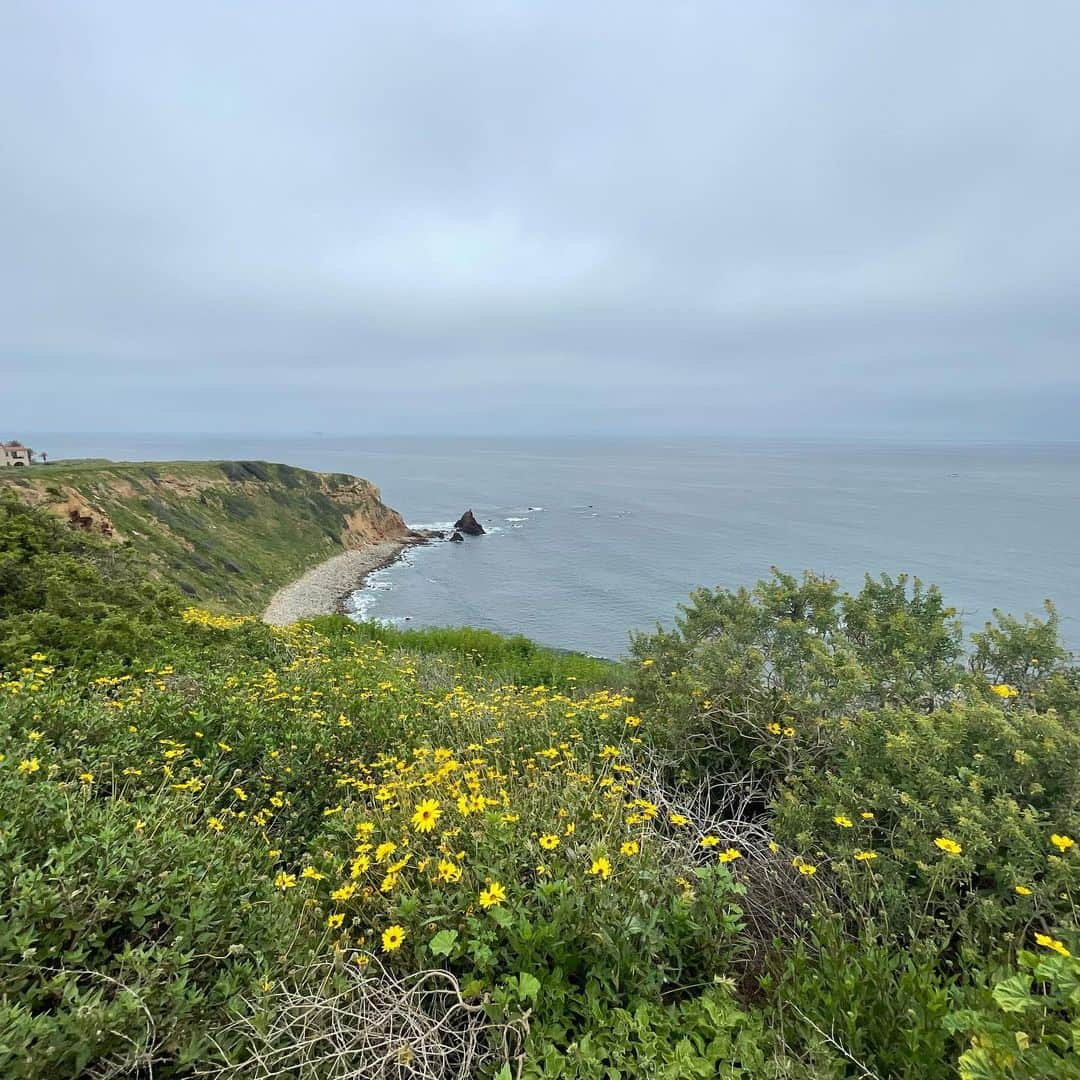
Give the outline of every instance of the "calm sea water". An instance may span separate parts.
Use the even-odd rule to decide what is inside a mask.
[[[941,447],[688,440],[651,441],[286,438],[95,436],[38,438],[54,455],[126,458],[265,458],[310,468],[351,472],[371,479],[411,524],[445,527],[471,506],[489,535],[413,550],[398,564],[373,576],[353,600],[356,617],[377,618],[412,626],[466,624],[527,635],[545,643],[614,657],[626,649],[628,631],[669,621],[693,586],[750,584],[776,566],[791,572],[813,569],[857,588],[865,572],[908,572],[940,585],[970,627],[979,627],[995,606],[1015,614],[1039,610],[1045,597],[1055,600],[1063,617],[1063,635],[1073,648],[1080,648],[1080,446]]]

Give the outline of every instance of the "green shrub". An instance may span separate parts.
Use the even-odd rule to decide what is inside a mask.
[[[26,665],[33,653],[46,652],[53,664],[76,664],[101,670],[129,664],[160,646],[179,607],[178,593],[148,578],[144,568],[128,551],[68,527],[43,511],[32,509],[10,496],[0,494],[0,673]]]
[[[811,1065],[811,1076],[873,1076],[897,1080],[944,1080],[954,1076],[954,1043],[943,1022],[949,1010],[952,978],[941,973],[938,953],[933,944],[914,942],[904,950],[883,943],[872,925],[864,925],[855,937],[847,935],[839,918],[823,916],[805,925],[799,937],[779,950],[773,963],[777,971],[765,980],[789,1054]]]
[[[739,1006],[730,983],[710,987],[701,994],[673,1004],[642,1001],[628,1008],[605,1009],[595,1025],[568,1046],[564,1038],[549,1038],[545,1028],[532,1029],[527,1047],[527,1063],[523,1076],[529,1080],[536,1078],[652,1077],[658,1080],[756,1080],[787,1075],[790,1065],[776,1060],[774,1042],[765,1029],[762,1015],[749,1013]]]
[[[999,971],[977,1007],[958,1009],[946,1019],[946,1027],[969,1038],[968,1048],[959,1056],[958,1069],[961,1080],[1078,1080],[1080,1076],[1080,958],[1021,951],[1015,969]]]
[[[901,579],[868,580],[857,597],[839,593],[834,582],[777,574],[751,591],[699,591],[674,630],[635,638],[635,697],[655,722],[650,726],[678,784],[703,776],[709,785],[742,785],[747,805],[786,851],[865,916],[881,917],[905,941],[930,932],[981,953],[1064,916],[1080,865],[1075,850],[1055,851],[1050,835],[1074,836],[1080,831],[1080,723],[1071,703],[1077,676],[1057,638],[1057,614],[1048,605],[1046,621],[1001,617],[975,637],[972,658],[965,664],[957,626],[937,591]]]
[[[47,762],[36,774],[0,769],[0,799],[8,812],[0,846],[0,888],[5,898],[5,918],[0,924],[0,1074],[6,1077],[79,1076],[89,1066],[112,1062],[126,1075],[165,1065],[180,1073],[217,1055],[212,1037],[231,1013],[244,1010],[283,963],[303,964],[303,947],[295,947],[296,906],[274,889],[265,874],[265,858],[251,836],[237,830],[209,844],[204,826],[186,799],[172,794],[166,785],[153,794],[127,789],[121,776],[66,779],[62,766]]]
[[[859,595],[842,594],[834,581],[807,574],[802,581],[775,571],[773,577],[749,590],[696,590],[673,630],[633,636],[632,651],[638,663],[631,691],[644,709],[665,719],[665,743],[688,775],[744,774],[751,769],[768,789],[796,767],[827,760],[837,722],[865,709],[904,706],[930,708],[953,697],[964,676],[959,624],[935,588],[901,577],[867,581]]]
[[[1075,849],[1060,852],[1049,839],[1054,835],[1080,836],[1080,728],[1074,721],[1009,703],[955,703],[926,713],[889,709],[865,713],[842,724],[826,769],[801,767],[788,778],[775,798],[774,834],[787,848],[804,854],[824,850],[825,858],[815,858],[848,902],[873,917],[884,911],[892,931],[910,940],[933,932],[944,941],[961,932],[963,944],[982,953],[1005,934],[1020,943],[1030,927],[1056,922],[1072,910],[1068,896],[1080,886],[1080,860]]]

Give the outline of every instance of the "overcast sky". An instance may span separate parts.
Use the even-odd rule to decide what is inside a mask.
[[[1080,439],[1080,3],[698,2],[328,3],[0,0],[0,437],[41,430],[411,433],[690,433],[1038,439]]]

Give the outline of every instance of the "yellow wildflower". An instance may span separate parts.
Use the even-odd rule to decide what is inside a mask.
[[[877,858],[876,852],[864,850],[855,853],[853,857],[857,861],[867,862],[872,861]]]
[[[962,846],[954,840],[944,837],[939,837],[934,840],[935,845],[941,850],[950,856],[955,855],[959,855],[962,851]]]
[[[440,860],[437,865],[437,871],[439,880],[446,883],[455,883],[461,880],[462,874],[461,868],[453,862],[449,860]]]
[[[338,913],[330,914],[327,920],[327,926],[331,929],[337,929],[341,927],[344,920],[344,913]]]
[[[695,895],[691,882],[686,877],[680,876],[675,879],[676,884],[679,885],[683,892],[683,899],[688,901],[693,899]]]
[[[411,820],[412,825],[420,832],[427,833],[433,830],[441,813],[439,803],[432,798],[421,802],[415,808]]]
[[[1009,699],[1018,696],[1019,691],[1011,685],[1002,683],[1003,684],[992,684],[990,687],[991,692],[1003,699]]]
[[[717,846],[720,842],[720,838],[712,834],[701,837],[700,846],[707,849]]]
[[[836,825],[843,828],[853,828],[853,821],[849,818],[843,815],[837,815],[832,819]]]
[[[224,830],[224,824],[219,818],[211,816],[207,821],[207,825],[211,830],[219,832]]]
[[[40,770],[40,761],[36,756],[29,759],[23,759],[18,766],[18,771],[24,773],[34,773]]]
[[[624,856],[634,856],[638,854],[640,850],[639,842],[635,840],[629,840],[620,845],[619,853]]]
[[[490,882],[487,887],[480,892],[479,897],[479,901],[482,907],[486,909],[499,905],[507,899],[506,889],[499,882]]]
[[[589,875],[598,876],[605,881],[611,874],[611,863],[606,857],[602,856],[593,860],[589,871]]]
[[[545,850],[551,850],[558,846],[560,842],[560,837],[556,834],[545,834],[539,837],[539,845]]]
[[[1070,957],[1071,953],[1061,941],[1047,935],[1036,933],[1035,938],[1037,944],[1053,951],[1064,957]]]
[[[1015,893],[1024,897],[1032,895],[1033,890],[1031,888],[1024,885],[1016,885],[1014,888]]]
[[[284,872],[279,872],[276,876],[274,880],[275,887],[279,888],[283,891],[290,889],[296,886],[297,880],[295,875]]]
[[[733,861],[742,857],[741,853],[737,848],[730,847],[719,855],[719,861],[722,863],[728,863]]]
[[[1074,846],[1075,841],[1067,835],[1051,834],[1050,841],[1062,853]]]
[[[399,925],[394,924],[383,931],[381,936],[382,950],[385,952],[391,952],[400,948],[406,935],[405,929]]]

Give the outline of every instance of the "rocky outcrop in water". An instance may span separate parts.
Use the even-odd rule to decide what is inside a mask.
[[[452,534],[449,538],[449,542],[464,542],[464,538],[460,531],[454,530]]]
[[[468,509],[458,520],[454,525],[454,529],[463,534],[473,536],[483,535],[485,531],[475,517],[472,510]]]

